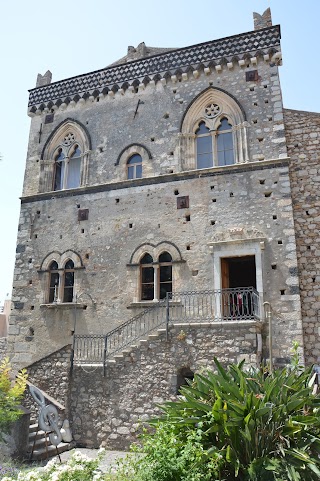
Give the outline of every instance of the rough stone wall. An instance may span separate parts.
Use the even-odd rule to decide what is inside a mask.
[[[294,232],[281,92],[277,65],[268,57],[257,56],[240,65],[235,61],[216,69],[207,69],[159,81],[110,95],[54,106],[53,123],[45,123],[45,112],[39,112],[32,118],[18,236],[16,262],[13,286],[13,307],[9,327],[10,341],[9,352],[16,366],[20,367],[36,361],[65,345],[71,338],[72,333],[105,333],[140,312],[148,303],[139,302],[139,259],[131,263],[132,255],[145,243],[145,251],[172,244],[178,254],[173,263],[173,291],[221,288],[221,280],[214,270],[214,256],[226,243],[234,246],[234,256],[238,255],[237,247],[254,243],[261,259],[260,301],[271,301],[275,313],[274,332],[274,358],[287,358],[293,338],[302,340],[299,292]],[[249,156],[248,162],[195,171],[196,162],[184,164],[181,155],[181,124],[191,102],[210,87],[219,92],[224,91],[243,113]],[[53,159],[41,158],[46,154],[45,147],[54,129],[67,119],[73,119],[84,126],[90,137],[87,184],[77,189],[40,193],[41,180],[50,161],[53,170]],[[82,259],[83,267],[75,272],[75,291],[83,296],[79,305],[46,305],[49,275],[41,270],[41,263],[50,252],[62,253],[71,249],[76,251]],[[144,162],[142,179],[126,180],[126,164],[117,161],[121,152],[132,143],[143,144],[150,152],[152,158]],[[178,196],[189,196],[189,208],[177,209]],[[88,220],[78,221],[78,208],[90,210]],[[257,81],[246,81],[246,71],[257,70]],[[239,124],[234,128],[236,137],[244,126]],[[186,151],[195,153],[194,140]]]
[[[320,226],[319,210],[320,206],[319,194],[320,180],[320,114],[286,109],[284,112],[288,151],[291,160],[290,165],[290,176],[292,189],[293,209],[298,261],[301,297],[305,353],[306,363],[311,364],[320,362],[320,329],[319,325],[320,295],[319,285],[320,279],[320,252],[319,248],[320,236],[319,232]]]
[[[168,78],[164,83],[158,82],[154,85],[149,84],[137,92],[128,90],[123,94],[118,92],[112,97],[108,96],[100,97],[93,101],[89,97],[84,103],[70,104],[64,109],[55,107],[53,122],[45,124],[44,119],[45,113],[32,117],[23,192],[23,196],[38,194],[44,166],[41,160],[41,155],[51,133],[66,119],[72,119],[81,123],[90,135],[92,145],[89,157],[88,185],[93,185],[119,181],[123,179],[123,165],[116,165],[119,154],[130,144],[138,143],[147,147],[152,155],[152,161],[148,168],[149,176],[164,174],[170,171],[177,172],[181,170],[179,155],[179,136],[181,123],[186,110],[195,97],[209,87],[220,89],[233,96],[241,105],[246,115],[248,126],[248,142],[250,153],[250,161],[277,158],[286,156],[282,107],[282,99],[279,78],[278,67],[269,60],[265,62],[259,56],[256,65],[252,65],[250,61],[241,68],[235,61],[231,70],[225,64],[220,72],[212,69],[209,75],[200,70],[196,78],[190,73],[185,80],[179,78],[175,83]],[[258,70],[258,81],[246,82],[246,71]],[[141,102],[135,115],[139,99]]]
[[[14,286],[13,309],[10,319],[11,354],[17,364],[26,365],[71,342],[71,333],[76,323],[76,333],[105,333],[135,315],[149,303],[138,303],[139,279],[139,265],[129,265],[132,253],[144,242],[155,245],[161,242],[172,242],[180,250],[183,261],[173,265],[173,291],[212,289],[215,282],[220,286],[220,280],[214,278],[213,257],[221,240],[223,246],[230,241],[235,250],[254,237],[258,246],[263,242],[261,249],[263,286],[260,295],[263,300],[272,301],[273,309],[280,316],[274,326],[274,357],[287,357],[293,339],[301,340],[300,307],[293,220],[287,163],[277,163],[253,167],[249,165],[212,172],[208,176],[193,174],[186,178],[177,175],[166,182],[162,179],[149,184],[143,179],[144,185],[127,187],[121,190],[43,201],[32,204],[33,211],[39,213],[33,227],[33,239],[29,239],[30,205],[22,205]],[[87,297],[83,297],[87,309],[75,309],[75,305],[49,306],[43,305],[47,287],[46,274],[38,271],[43,258],[53,249],[61,252],[71,247],[81,255],[85,268],[76,272],[78,291],[91,295],[94,303]],[[177,191],[181,195],[189,195],[190,209],[177,209]],[[78,223],[76,207],[80,205],[89,209],[89,220]],[[34,334],[29,336],[30,328]]]
[[[117,359],[115,364],[108,365],[105,378],[102,368],[86,367],[82,368],[77,366],[73,370],[70,408],[74,438],[79,446],[98,447],[102,444],[111,449],[127,449],[136,438],[136,431],[139,431],[139,423],[159,413],[156,404],[175,399],[177,390],[177,375],[180,368],[187,367],[196,372],[212,367],[214,355],[225,365],[245,359],[249,364],[256,365],[257,339],[256,333],[261,327],[254,322],[213,323],[202,327],[189,325],[176,325],[171,329],[168,343],[163,333],[158,339],[145,341],[122,360]]]
[[[5,356],[6,358],[7,352],[7,338],[0,338],[0,362]]]
[[[27,369],[28,377],[28,381],[43,391],[61,404],[66,409],[63,411],[58,409],[60,416],[68,418],[69,395],[70,383],[69,377],[70,373],[70,364],[71,346],[69,345],[53,353],[28,367]],[[35,402],[27,389],[23,405],[24,404],[31,412],[32,419],[37,419],[38,410],[38,406]]]

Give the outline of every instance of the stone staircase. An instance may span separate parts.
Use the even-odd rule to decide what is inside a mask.
[[[29,444],[28,448],[29,458],[30,461],[39,461],[47,459],[57,455],[68,450],[72,449],[75,445],[74,441],[67,443],[62,442],[57,446],[52,445],[50,441],[48,433],[45,432],[39,429],[38,424],[34,423],[29,425]]]

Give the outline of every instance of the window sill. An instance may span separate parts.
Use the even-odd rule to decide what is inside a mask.
[[[51,309],[86,309],[87,307],[87,305],[83,303],[67,302],[69,303],[46,303],[40,304],[40,308]]]
[[[164,299],[163,302],[159,301],[141,301],[133,302],[127,306],[127,309],[138,308],[142,308],[155,307],[159,306],[160,302],[163,307],[166,307],[166,304]],[[181,305],[181,302],[179,301],[169,301],[169,305],[172,306],[176,306]]]

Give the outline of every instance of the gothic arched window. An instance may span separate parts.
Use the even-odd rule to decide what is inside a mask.
[[[145,254],[140,261],[141,269],[141,300],[154,300],[154,269],[152,264],[154,260],[150,254]]]
[[[172,292],[172,256],[167,252],[163,252],[159,257],[159,298],[164,299],[167,293]]]
[[[59,278],[58,265],[56,261],[52,261],[49,267],[49,297],[48,302],[50,303],[57,302],[58,298],[59,282]]]
[[[196,131],[196,147],[197,167],[198,169],[207,168],[214,166],[222,166],[234,164],[234,150],[233,141],[232,126],[227,119],[224,117],[220,119],[219,126],[211,131],[203,120],[200,122]]]
[[[158,257],[158,262],[154,262],[152,256],[147,253],[140,259],[141,297],[141,301],[150,300],[158,301],[157,300],[166,298],[167,293],[172,292],[172,257],[168,252],[164,252]]]
[[[226,118],[222,118],[220,125],[217,130],[217,162],[219,166],[230,165],[234,163],[234,148],[233,141],[232,126]]]
[[[197,168],[199,169],[211,167],[213,166],[213,147],[212,136],[209,129],[206,125],[204,121],[199,123],[199,127],[196,131],[196,140],[197,162]]]
[[[69,147],[68,149],[65,144],[64,148],[59,148],[57,154],[55,158],[54,181],[54,190],[60,190],[67,189],[76,188],[80,186],[81,176],[81,151],[78,145],[76,144]]]
[[[142,159],[141,155],[137,154],[134,154],[128,159],[127,164],[127,178],[129,179],[133,179],[142,178]]]
[[[63,275],[63,302],[72,302],[73,300],[74,288],[74,264],[72,260],[68,260],[65,265]]]

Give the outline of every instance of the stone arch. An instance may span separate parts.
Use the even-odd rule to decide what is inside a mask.
[[[132,254],[130,258],[129,264],[139,264],[140,261],[144,254],[149,253],[153,258],[154,262],[157,262],[160,254],[164,252],[168,252],[171,256],[173,262],[183,261],[182,257],[181,252],[177,246],[173,243],[169,241],[161,241],[160,243],[156,244],[151,243],[147,242],[142,244],[138,246]]]
[[[40,175],[39,191],[42,192],[52,191],[54,189],[55,167],[55,158],[58,151],[62,151],[65,157],[69,159],[75,146],[77,145],[81,152],[81,165],[79,175],[80,181],[78,186],[82,186],[88,184],[88,167],[89,153],[91,150],[91,141],[90,136],[86,128],[79,122],[73,119],[69,118],[59,124],[53,131],[48,138],[42,150],[40,164],[41,164]]]
[[[194,98],[187,108],[183,116],[180,127],[180,159],[182,170],[188,170],[197,168],[195,161],[196,155],[195,140],[196,138],[195,133],[200,121],[204,121],[207,127],[212,131],[216,130],[220,119],[227,118],[228,122],[232,125],[232,129],[235,163],[246,162],[249,160],[247,133],[248,122],[246,120],[246,114],[240,102],[232,95],[222,89],[218,88],[209,87]],[[210,118],[206,113],[206,109],[208,105],[216,105],[220,107],[218,113]]]
[[[130,158],[135,154],[141,155],[142,160],[142,177],[148,177],[154,175],[153,166],[151,161],[152,159],[152,155],[149,149],[143,145],[138,143],[132,143],[124,148],[120,153],[114,165],[120,167],[119,178],[121,180],[127,180],[127,163]]]
[[[76,268],[83,268],[83,263],[81,257],[76,251],[72,250],[68,250],[62,253],[58,251],[52,251],[42,260],[39,271],[47,271],[52,261],[56,261],[58,265],[59,269],[63,269],[65,264],[69,259],[73,261]]]

